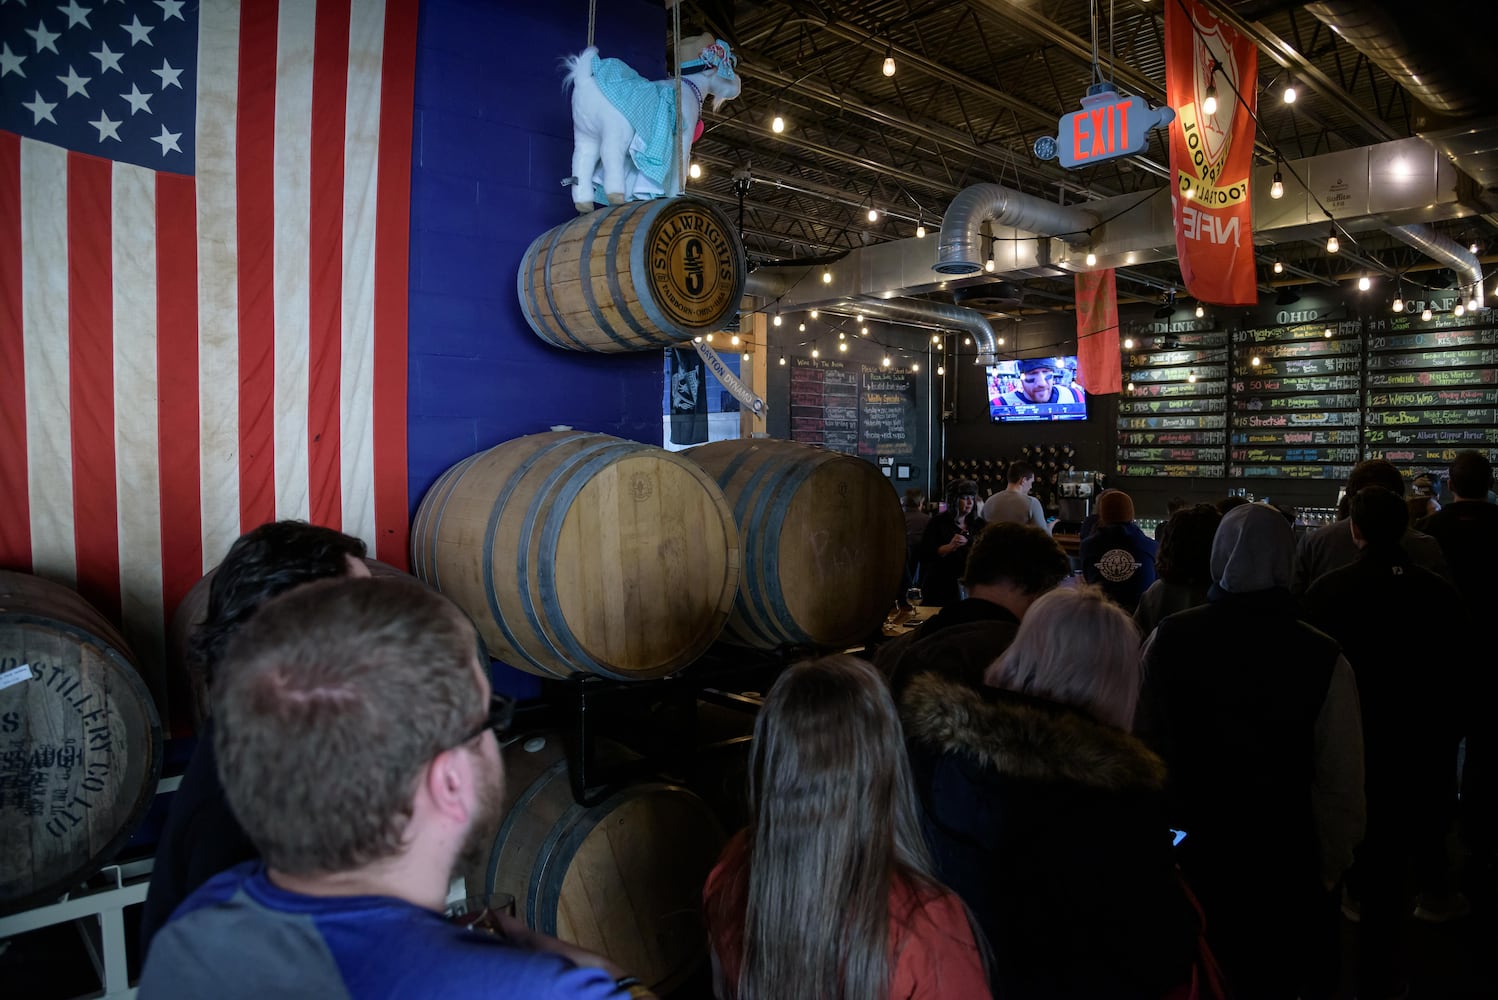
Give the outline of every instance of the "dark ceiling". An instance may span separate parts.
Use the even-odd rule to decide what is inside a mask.
[[[739,56],[744,92],[715,115],[704,111],[707,128],[692,154],[705,173],[688,187],[740,218],[734,176],[749,177],[742,208],[743,238],[755,263],[822,258],[875,242],[912,237],[919,222],[934,229],[951,199],[968,185],[990,181],[1065,204],[1163,187],[1168,163],[1164,131],[1156,131],[1145,154],[1071,171],[1033,156],[1034,139],[1055,133],[1058,117],[1076,109],[1098,69],[1122,91],[1164,103],[1164,0],[769,0],[761,2],[685,1],[681,8],[682,36],[707,30],[730,42]],[[1208,6],[1237,23],[1259,42],[1258,151],[1261,163],[1365,146],[1480,117],[1432,112],[1365,55],[1298,3],[1206,1]],[[1485,95],[1477,36],[1487,2],[1415,3],[1363,3],[1396,20],[1415,16],[1460,91]],[[1362,268],[1390,274],[1431,266],[1418,252],[1379,234],[1362,234],[1336,259],[1311,242],[1277,250],[1292,271],[1275,275],[1265,260],[1260,275],[1263,289],[1287,282],[1345,280]],[[1181,281],[1173,262],[1120,270],[1120,296],[1156,297],[1158,286]],[[1488,216],[1441,224],[1455,239],[1498,251],[1498,230]],[[1070,301],[1070,282],[1034,278],[1025,285],[1027,307],[1055,308]],[[1299,100],[1285,105],[1282,89],[1293,76]],[[887,55],[896,61],[893,77],[880,72]],[[776,114],[787,122],[781,135],[770,128]],[[870,206],[881,212],[877,223],[866,218]]]

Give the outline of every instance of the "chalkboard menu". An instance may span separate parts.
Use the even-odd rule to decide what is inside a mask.
[[[1498,320],[1490,310],[1480,310],[1459,318],[1446,312],[1426,321],[1405,313],[1375,318],[1368,323],[1367,426],[1365,433],[1365,457],[1387,459],[1410,475],[1443,470],[1458,449],[1476,448],[1498,462],[1498,443],[1498,329],[1493,329]]]
[[[1118,432],[1118,469],[1121,475],[1160,477],[1221,477],[1226,458],[1227,430],[1226,392],[1228,375],[1227,333],[1197,328],[1199,324],[1155,324],[1128,332],[1133,345],[1124,351],[1125,394],[1119,405]]]
[[[1239,330],[1233,336],[1234,346],[1230,387],[1231,443],[1227,475],[1237,478],[1345,479],[1360,456],[1361,409],[1361,324],[1356,320]]]
[[[914,456],[918,437],[915,374],[907,370],[864,365],[861,372],[862,384],[859,405],[858,453],[867,459],[888,458],[910,459]]]
[[[914,459],[920,438],[917,410],[916,375],[909,370],[850,363],[835,359],[795,358],[790,373],[790,416],[791,440],[870,459]]]

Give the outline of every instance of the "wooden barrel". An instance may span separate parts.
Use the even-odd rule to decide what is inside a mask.
[[[507,808],[489,857],[485,888],[515,896],[518,916],[530,927],[604,955],[664,996],[691,975],[707,957],[707,942],[701,914],[702,887],[727,838],[707,803],[688,789],[663,781],[629,785],[592,807],[579,806],[572,797],[561,737],[550,736],[535,750],[536,739],[516,741],[505,752]]]
[[[0,571],[0,914],[48,902],[82,882],[122,847],[152,801],[161,770],[162,732],[154,702],[120,633],[77,593],[61,585],[24,574]]]
[[[635,202],[594,211],[541,234],[529,247],[518,270],[517,289],[524,316],[537,335],[554,346],[576,350],[613,353],[671,346],[722,328],[739,307],[746,280],[746,256],[733,224],[711,203],[687,197]]]
[[[905,562],[904,516],[895,489],[873,464],[855,457],[784,441],[752,439],[708,443],[682,452],[714,477],[731,503],[744,548],[743,580],[723,639],[760,650],[791,645],[837,648],[862,640],[877,630],[895,598]]]
[[[212,582],[218,570],[216,566],[196,582],[183,598],[173,615],[166,637],[166,660],[170,709],[174,734],[184,727],[196,733],[210,714],[206,678],[191,658],[190,645],[193,632],[206,620]],[[376,559],[366,558],[365,562],[372,576],[410,576],[400,569]],[[188,727],[179,726],[179,711],[191,721]]]
[[[473,618],[492,655],[515,667],[552,678],[587,672],[626,681],[662,677],[690,663],[717,638],[727,618],[739,578],[739,540],[728,505],[717,485],[697,465],[663,449],[598,434],[563,430],[516,438],[465,460],[446,472],[423,498],[412,526],[412,571],[453,600]]]

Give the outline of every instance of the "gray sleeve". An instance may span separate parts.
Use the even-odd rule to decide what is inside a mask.
[[[200,1000],[258,1000],[274,996],[278,1000],[346,1000],[350,997],[335,959],[309,916],[267,916],[250,906],[228,905],[202,909],[169,922],[154,939],[138,985],[139,1000]]]
[[[1364,784],[1364,754],[1359,701],[1353,669],[1345,657],[1338,655],[1328,690],[1314,728],[1315,752],[1312,802],[1321,850],[1323,882],[1329,887],[1335,884],[1351,864],[1354,849],[1363,839],[1366,816]]]
[[[1037,498],[1030,496],[1029,501],[1030,511],[1032,523],[1043,528],[1046,524],[1046,519],[1043,507]]]

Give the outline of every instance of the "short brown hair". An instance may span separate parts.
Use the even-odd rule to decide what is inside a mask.
[[[400,852],[417,778],[434,755],[460,741],[484,710],[474,668],[476,643],[472,624],[449,600],[410,579],[374,578],[320,581],[288,592],[267,603],[230,641],[214,696],[215,746],[226,795],[237,817],[270,866],[296,875],[345,871]]]

